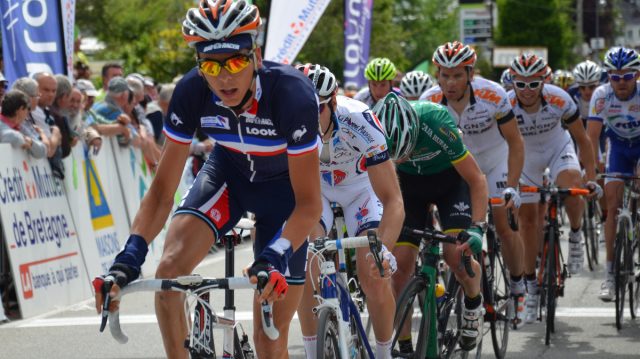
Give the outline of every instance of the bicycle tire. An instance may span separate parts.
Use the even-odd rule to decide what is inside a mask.
[[[332,308],[324,307],[319,309],[318,318],[317,345],[317,352],[316,357],[319,359],[339,359],[341,358],[339,346],[338,333],[338,326],[337,317]]]
[[[625,273],[627,264],[627,243],[629,236],[629,226],[628,219],[624,217],[619,217],[618,226],[618,230],[616,233],[616,239],[614,247],[614,265],[615,287],[615,304],[616,326],[619,331],[621,328],[624,315],[624,310],[626,286],[627,278]]]
[[[508,344],[509,334],[511,326],[510,323],[515,314],[515,309],[510,290],[510,282],[507,270],[499,252],[494,255],[492,267],[493,277],[491,288],[493,292],[493,303],[491,303],[495,314],[489,321],[494,352],[496,358],[501,359],[505,358]]]
[[[592,246],[591,246],[593,250],[592,255],[593,260],[594,258],[594,262],[597,266],[599,263],[599,255],[600,237],[599,233],[604,231],[604,224],[602,221],[602,215],[600,206],[598,201],[593,201],[593,211],[594,235],[591,240],[592,240]]]
[[[353,339],[352,344],[356,351],[354,359],[369,359],[369,356],[366,347],[364,343],[369,339],[363,337],[358,329],[357,322],[355,316],[352,311],[350,314],[350,334]],[[362,327],[365,331],[366,336],[366,328]]]
[[[547,246],[545,271],[546,289],[546,320],[545,341],[545,345],[549,345],[551,334],[555,332],[554,324],[557,295],[557,279],[559,274],[557,269],[558,249],[558,239],[553,230],[548,231],[548,239]]]
[[[594,271],[597,264],[597,260],[594,256],[596,250],[597,252],[597,247],[594,248],[594,244],[593,239],[596,235],[595,234],[595,229],[592,206],[591,202],[587,202],[586,206],[587,206],[586,210],[584,211],[582,228],[584,240],[586,257],[588,266],[590,271]]]
[[[454,275],[450,272],[447,289],[448,297],[440,309],[438,317],[438,330],[441,340],[439,344],[440,347],[441,357],[445,359],[454,358],[456,353],[456,348],[458,345],[460,322],[460,318],[456,315],[461,312],[457,303],[462,300],[462,288],[456,280]],[[451,316],[452,312],[455,316]]]
[[[420,338],[426,338],[428,334],[425,330],[429,328],[427,321],[421,313],[424,301],[420,297],[425,295],[426,291],[426,281],[421,277],[413,277],[407,284],[401,293],[396,304],[396,309],[394,317],[394,335],[392,341],[392,353],[394,357],[407,358],[424,358],[426,355],[426,345],[418,346],[422,342],[426,342],[426,340],[420,340]],[[414,351],[413,355],[404,355],[399,351],[398,342],[401,331],[408,319],[411,322],[412,330],[411,330],[412,344]],[[417,302],[419,304],[420,318],[414,334],[413,326],[416,322],[413,320],[414,306]]]

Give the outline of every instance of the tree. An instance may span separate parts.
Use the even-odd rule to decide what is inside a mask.
[[[569,13],[571,9],[571,0],[497,0],[499,19],[495,42],[499,46],[543,46],[548,48],[548,62],[552,68],[567,68],[574,63],[573,50],[578,38],[574,35],[575,24],[570,21]]]

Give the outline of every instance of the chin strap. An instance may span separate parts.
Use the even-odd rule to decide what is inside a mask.
[[[247,90],[243,98],[239,104],[235,106],[230,107],[234,112],[239,113],[243,110],[242,109],[247,102],[248,101],[252,98],[253,94],[251,90],[254,84],[255,84],[255,80],[257,76],[257,71],[254,69],[252,77],[252,82],[250,86]]]

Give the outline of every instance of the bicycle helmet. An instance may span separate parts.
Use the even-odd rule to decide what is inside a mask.
[[[245,34],[250,35],[251,46],[255,41],[261,21],[258,8],[244,0],[232,1],[234,0],[201,0],[198,7],[189,9],[182,24],[182,36],[190,47],[196,47],[197,44],[210,41],[225,42],[230,38],[238,35]]]
[[[556,70],[553,76],[553,84],[560,87],[564,89],[566,89],[572,85],[575,81],[575,79],[572,73],[568,71],[564,70]]]
[[[387,58],[375,58],[366,65],[365,71],[365,78],[370,81],[379,81],[392,80],[396,77],[397,71],[395,65]]]
[[[514,58],[512,62],[510,67],[510,71],[512,75],[519,75],[525,77],[530,77],[534,76],[545,77],[550,74],[551,70],[547,65],[544,59],[534,54],[530,53],[526,53],[521,55]]]
[[[394,93],[389,93],[373,107],[373,111],[382,123],[389,152],[391,159],[396,160],[408,157],[413,151],[417,142],[419,127],[418,115],[407,100],[400,96]]]
[[[477,57],[475,52],[472,48],[457,41],[452,42],[448,42],[438,47],[434,53],[431,61],[438,67],[453,68],[463,66],[474,67]]]
[[[601,68],[594,61],[587,60],[576,65],[573,71],[573,74],[575,78],[575,82],[579,85],[585,85],[599,83],[601,78]]]
[[[607,52],[605,56],[603,65],[605,69],[609,71],[614,70],[623,70],[627,69],[636,70],[640,70],[640,59],[637,52],[635,50],[623,47],[613,47]]]
[[[401,81],[400,85],[400,89],[403,96],[408,97],[418,97],[427,90],[433,86],[433,82],[430,76],[424,72],[420,71],[412,71],[405,74]]]
[[[301,64],[296,66],[297,69],[304,73],[313,83],[319,97],[330,97],[334,92],[337,87],[337,82],[335,77],[329,69],[320,65],[307,63],[309,64]]]
[[[505,69],[502,73],[500,78],[500,82],[503,87],[508,90],[512,88],[513,88],[513,80],[509,69]]]

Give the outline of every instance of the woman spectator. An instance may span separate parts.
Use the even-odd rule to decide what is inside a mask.
[[[29,96],[18,90],[11,90],[6,93],[1,103],[0,120],[0,143],[9,143],[15,148],[22,148],[35,158],[44,158],[46,155],[46,146],[41,142],[21,131],[21,124],[25,121],[31,110],[31,106]],[[39,136],[42,136],[42,130],[39,130]]]

